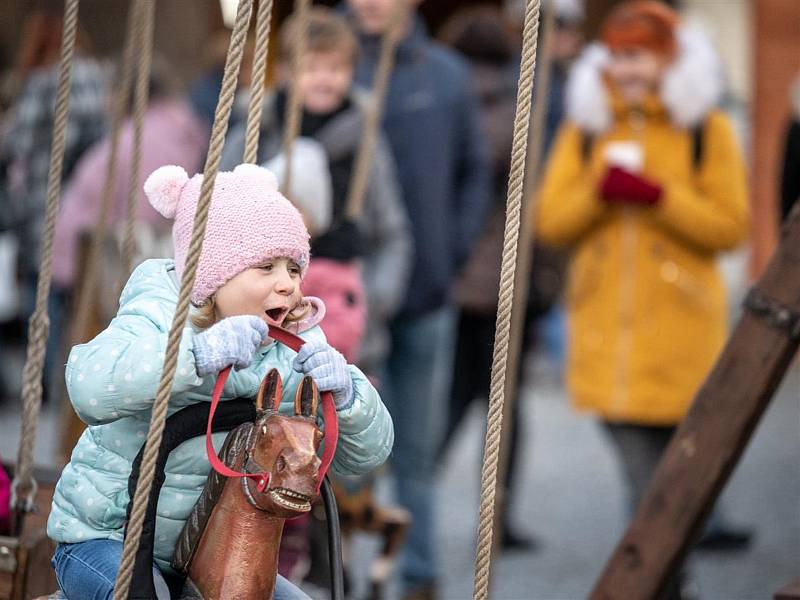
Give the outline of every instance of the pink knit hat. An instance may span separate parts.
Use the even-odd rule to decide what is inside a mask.
[[[304,274],[309,261],[309,236],[299,211],[279,192],[276,177],[266,169],[252,164],[240,164],[231,172],[219,172],[216,179],[199,263],[191,297],[192,303],[199,304],[211,296],[230,279],[245,269],[256,266],[271,258],[288,257],[296,262]],[[174,219],[173,236],[176,270],[179,277],[183,274],[191,237],[193,223],[203,178],[200,173],[190,179],[184,169],[178,166],[164,166],[153,172],[144,183],[145,194],[155,209],[165,217]]]

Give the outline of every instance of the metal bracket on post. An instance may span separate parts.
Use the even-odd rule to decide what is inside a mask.
[[[755,316],[761,318],[771,327],[786,332],[790,340],[800,339],[800,312],[784,305],[763,293],[756,287],[750,289],[743,303],[744,308]]]

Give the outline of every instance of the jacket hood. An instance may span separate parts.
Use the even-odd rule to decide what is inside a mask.
[[[306,296],[302,299],[310,306],[310,312],[304,319],[287,325],[286,329],[298,334],[309,330],[316,326],[324,319],[326,312],[326,308],[324,302],[320,298],[312,296]]]
[[[688,128],[698,125],[719,102],[723,92],[723,74],[717,55],[707,36],[699,28],[684,24],[677,32],[678,44],[678,54],[667,68],[662,78],[659,96],[672,122],[678,126]],[[600,43],[593,43],[586,48],[571,70],[566,91],[566,110],[568,118],[585,131],[598,134],[609,129],[612,123],[612,105],[609,92],[603,78],[603,72],[611,59],[608,48]]]

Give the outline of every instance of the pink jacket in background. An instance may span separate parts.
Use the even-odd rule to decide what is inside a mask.
[[[53,274],[54,281],[62,287],[72,287],[75,278],[78,243],[81,235],[95,227],[98,218],[111,139],[107,136],[88,150],[79,162],[65,189],[56,229]],[[152,102],[145,113],[142,138],[141,179],[140,186],[151,172],[163,165],[178,165],[192,173],[202,168],[202,159],[206,148],[208,131],[205,125],[197,119],[188,104],[181,100],[168,99]],[[132,124],[129,119],[121,128],[114,181],[112,204],[108,225],[110,233],[125,220],[132,152]],[[159,232],[169,231],[172,222],[161,216],[150,204],[140,188],[138,204],[139,222]]]

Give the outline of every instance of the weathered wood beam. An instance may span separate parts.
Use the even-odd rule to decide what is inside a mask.
[[[758,422],[791,362],[800,342],[800,209],[799,205],[784,228],[781,243],[764,273],[748,296],[745,311],[716,364],[697,395],[691,408],[667,448],[645,497],[591,593],[592,600],[649,600],[658,597],[676,572],[748,443]]]

